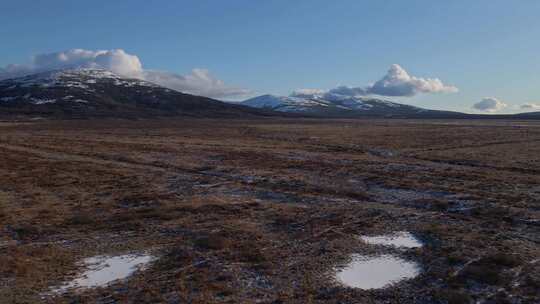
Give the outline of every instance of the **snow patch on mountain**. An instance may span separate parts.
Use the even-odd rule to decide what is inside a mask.
[[[44,72],[11,79],[0,80],[0,115],[42,115],[65,118],[78,117],[147,117],[168,116],[231,117],[269,115],[276,115],[265,111],[260,111],[243,107],[235,106],[205,97],[186,94],[151,83],[140,79],[126,78],[106,70],[86,68],[77,68]]]
[[[300,97],[304,95],[286,96],[264,95],[249,99],[240,104],[258,108],[266,108],[282,112],[324,114],[332,113],[338,115],[343,114],[347,115],[353,113],[372,113],[376,112],[380,115],[386,113],[390,114],[403,113],[414,113],[421,112],[423,109],[412,106],[379,99],[370,97],[360,96],[353,97],[349,96],[332,93],[318,95],[305,95],[307,97]]]
[[[56,102],[56,99],[46,99],[34,98],[30,98],[30,99],[34,105],[40,105],[54,103]]]
[[[74,69],[50,71],[13,79],[8,79],[1,82],[10,85],[5,89],[12,90],[21,87],[21,88],[38,87],[45,88],[61,86],[79,88],[85,90],[91,90],[90,86],[102,81],[113,80],[115,85],[127,87],[137,86],[158,87],[158,86],[152,83],[137,79],[127,79],[106,70],[82,68],[80,69]]]

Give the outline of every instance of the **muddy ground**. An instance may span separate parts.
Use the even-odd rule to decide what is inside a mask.
[[[0,123],[0,303],[540,303],[540,122],[496,121],[331,120],[181,120],[141,121],[85,121]],[[420,264],[421,275],[383,289],[366,290],[349,288],[335,281],[334,272],[348,262],[351,254],[391,254]],[[146,269],[106,287],[51,294],[50,290],[82,272],[80,261],[93,255],[151,254],[156,258]],[[425,243],[422,248],[404,249],[364,244],[357,236],[389,233],[408,230]]]

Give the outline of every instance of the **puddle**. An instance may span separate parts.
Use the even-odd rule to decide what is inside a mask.
[[[120,256],[98,256],[85,259],[82,263],[87,266],[87,270],[80,274],[74,279],[53,290],[52,293],[63,293],[71,289],[79,289],[92,288],[106,286],[110,283],[117,280],[125,279],[138,270],[145,269],[143,268],[155,258],[149,255],[122,255]]]
[[[422,242],[415,237],[415,236],[408,232],[404,231],[400,231],[392,234],[377,236],[360,236],[361,240],[368,244],[390,246],[402,248],[419,248],[423,246]]]
[[[346,286],[354,288],[366,289],[377,289],[389,287],[393,284],[403,280],[416,277],[420,272],[420,268],[416,263],[404,260],[400,258],[390,255],[384,255],[373,257],[354,254],[350,263],[344,268],[339,270],[336,274],[336,280]]]

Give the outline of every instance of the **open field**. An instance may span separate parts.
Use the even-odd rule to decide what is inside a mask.
[[[198,120],[113,121],[68,121],[0,124],[0,303],[135,303],[474,303],[540,303],[540,122],[494,121],[334,120]],[[366,290],[347,288],[334,279],[335,268],[345,265],[352,253],[369,255],[390,254],[419,263],[421,275],[386,289]],[[50,290],[80,272],[82,258],[112,254],[149,253],[156,258],[146,269],[107,287],[50,294]],[[375,235],[408,230],[424,242],[424,247],[404,250],[365,244],[358,235]]]

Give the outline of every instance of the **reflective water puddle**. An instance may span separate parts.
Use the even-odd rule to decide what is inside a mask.
[[[367,289],[377,289],[387,287],[402,280],[413,278],[417,276],[420,272],[420,268],[418,264],[413,262],[407,261],[391,255],[384,255],[372,257],[354,254],[350,263],[344,268],[339,270],[336,274],[336,280],[346,286],[354,288]]]
[[[392,234],[377,236],[360,236],[361,240],[368,244],[390,246],[402,248],[418,248],[423,246],[422,242],[415,237],[415,236],[408,232],[404,231],[400,231]]]
[[[69,282],[67,282],[51,291],[54,293],[63,293],[71,289],[86,288],[92,288],[105,286],[114,281],[124,279],[128,277],[136,271],[141,270],[155,258],[149,255],[123,255],[119,256],[98,256],[85,259],[82,262],[88,269]]]

